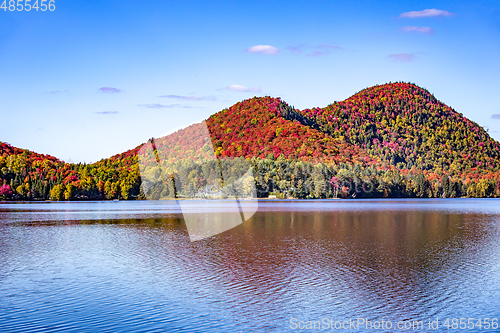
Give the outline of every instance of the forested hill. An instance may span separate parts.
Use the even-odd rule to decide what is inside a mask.
[[[483,170],[498,169],[500,160],[500,144],[491,138],[483,128],[441,102],[425,89],[409,83],[392,83],[368,88],[341,102],[336,102],[324,108],[307,109],[300,112],[310,121],[319,125],[321,130],[334,138],[342,138],[354,145],[366,149],[369,154],[377,156],[394,165],[400,163],[399,167],[409,169],[414,166],[422,169],[455,173],[477,168]]]
[[[238,103],[209,117],[204,124],[195,124],[166,137],[153,140],[160,147],[175,139],[183,142],[185,150],[176,153],[177,165],[190,172],[179,193],[160,191],[145,196],[141,181],[137,156],[142,145],[126,152],[92,164],[67,164],[51,156],[38,154],[0,142],[0,200],[20,200],[139,199],[147,197],[160,198],[183,194],[183,190],[196,191],[208,184],[201,167],[192,164],[192,158],[198,148],[190,138],[204,128],[208,128],[215,154],[219,158],[242,157],[251,162],[259,197],[274,195],[279,197],[314,198],[347,197],[500,197],[500,144],[491,138],[483,128],[441,102],[425,89],[409,83],[390,83],[365,89],[345,100],[320,108],[297,110],[277,98],[266,97],[249,99]],[[163,159],[173,158],[167,152]]]

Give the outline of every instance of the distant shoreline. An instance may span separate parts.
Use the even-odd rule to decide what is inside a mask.
[[[468,197],[452,198],[411,198],[395,197],[393,198],[321,198],[309,199],[287,198],[282,199],[276,198],[257,198],[256,200],[240,199],[237,200],[245,202],[260,201],[301,201],[305,202],[312,201],[364,201],[375,200],[379,201],[402,200],[416,201],[427,200],[447,200],[454,199],[452,200],[469,199],[500,199],[500,198],[472,198]],[[54,200],[0,200],[0,204],[19,203],[68,203],[91,202],[135,202],[158,201],[230,201],[233,199],[212,199],[194,198],[190,199],[180,198],[175,199],[144,200],[95,200],[91,199],[85,200],[64,200],[60,201]]]

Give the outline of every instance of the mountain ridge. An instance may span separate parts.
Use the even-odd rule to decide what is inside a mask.
[[[427,90],[411,83],[395,82],[366,88],[342,101],[330,103],[327,107],[297,110],[279,98],[256,97],[239,102],[212,115],[202,123],[195,124],[154,141],[160,146],[175,137],[183,142],[186,148],[176,154],[179,159],[190,159],[196,148],[188,139],[206,124],[216,158],[240,157],[251,161],[254,171],[270,173],[265,181],[254,175],[261,197],[270,193],[298,197],[335,197],[342,193],[343,198],[355,195],[353,182],[370,182],[377,189],[357,193],[363,197],[399,197],[500,196],[500,144],[489,136],[483,128],[440,101]],[[143,145],[92,164],[68,164],[49,156],[34,153],[4,144],[0,144],[0,197],[4,199],[112,199],[117,198],[132,199],[143,198],[137,155]],[[315,168],[319,164],[325,165],[321,178],[308,171],[298,176],[290,168]],[[264,167],[265,162],[285,172],[278,176]],[[194,184],[203,186],[204,176],[201,171],[193,169],[194,174],[199,173]],[[300,181],[303,187],[310,183],[310,189],[295,194]],[[342,186],[343,192],[339,189],[338,180],[350,182],[351,186]],[[326,182],[321,191],[316,189],[318,182]]]

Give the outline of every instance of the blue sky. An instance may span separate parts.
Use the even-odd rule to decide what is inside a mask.
[[[269,1],[88,1],[56,0],[56,11],[0,11],[0,141],[74,162],[92,162],[135,147],[151,137],[158,137],[198,121],[239,101],[256,96],[280,97],[296,108],[320,107],[345,98],[366,87],[391,81],[410,81],[429,90],[440,100],[488,129],[495,139],[500,140],[500,60],[500,3],[496,1]]]

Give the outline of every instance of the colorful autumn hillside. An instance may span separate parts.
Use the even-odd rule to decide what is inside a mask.
[[[0,142],[0,200],[46,200],[51,199],[55,200],[72,199],[112,199],[119,196],[125,199],[136,198],[139,193],[140,180],[137,162],[137,152],[139,147],[122,154],[91,164],[71,164],[63,162],[52,156],[34,153],[28,150],[16,148],[8,144]],[[135,197],[130,195],[135,193]]]
[[[454,174],[469,170],[497,170],[500,162],[500,144],[491,138],[482,127],[466,118],[438,100],[426,90],[415,85],[406,83],[395,83],[371,87],[360,92],[342,102],[336,102],[324,108],[308,109],[300,112],[308,119],[319,125],[321,130],[334,138],[342,138],[351,143],[367,150],[369,154],[377,156],[393,165],[400,163],[400,168],[410,168],[415,166],[421,169]]]
[[[159,151],[152,155],[139,157],[152,163],[176,162],[170,164],[172,176],[162,178],[164,182],[171,182],[181,172],[184,178],[177,191],[172,190],[172,184],[156,187],[141,182],[138,159],[143,144],[132,150],[92,164],[67,164],[51,156],[41,155],[0,143],[0,200],[29,200],[130,199],[176,197],[188,192],[195,193],[212,181],[202,166],[193,163],[193,159],[210,155],[221,160],[237,157],[247,160],[252,167],[258,195],[265,198],[272,193],[278,197],[312,198],[353,197],[500,197],[500,144],[491,138],[484,129],[439,101],[425,89],[409,83],[390,83],[365,89],[342,102],[336,102],[324,108],[297,110],[277,98],[268,97],[245,100],[215,114],[203,122],[150,142]],[[147,171],[157,175],[161,170],[149,167]],[[194,140],[204,134],[212,140]],[[182,145],[182,149],[175,148],[173,143]]]

